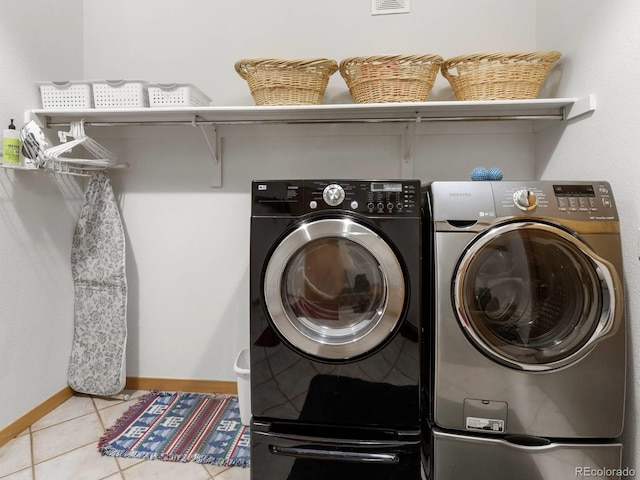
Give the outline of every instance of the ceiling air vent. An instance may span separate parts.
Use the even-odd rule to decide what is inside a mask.
[[[372,15],[392,14],[401,13],[410,13],[410,0],[371,0]]]

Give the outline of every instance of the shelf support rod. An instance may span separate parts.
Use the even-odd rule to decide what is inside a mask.
[[[207,130],[204,125],[199,125],[211,154],[214,161],[217,165],[220,162],[219,151],[218,128],[215,124],[213,127],[213,139],[210,139]]]
[[[221,145],[219,134],[219,126],[214,124],[212,129],[208,129],[205,125],[200,124],[194,119],[193,125],[199,126],[204,137],[214,162],[214,175],[211,187],[222,187],[222,176],[221,178],[222,170]]]
[[[203,120],[195,120],[195,125],[263,125],[278,124],[282,125],[295,124],[337,124],[360,123],[412,123],[417,121],[416,117],[368,118],[344,119],[297,119],[249,120],[217,120],[213,121]],[[510,115],[493,116],[433,117],[419,117],[419,123],[428,122],[461,122],[531,120],[553,120],[560,121],[566,119],[564,114],[553,114],[551,115],[524,115],[520,116]],[[146,126],[173,126],[194,125],[194,120],[187,121],[181,120],[169,121],[94,121],[90,119],[84,122],[86,127]],[[45,128],[60,128],[69,126],[70,122],[54,122],[47,118]]]
[[[403,179],[408,179],[414,177],[414,165],[413,146],[414,142],[416,125],[422,121],[421,115],[417,115],[414,122],[408,123],[402,136],[402,155],[403,155],[401,167],[401,175]]]

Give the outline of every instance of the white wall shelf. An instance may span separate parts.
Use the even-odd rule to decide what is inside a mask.
[[[444,101],[377,104],[336,104],[301,106],[230,106],[106,109],[36,109],[26,112],[25,122],[34,118],[43,128],[67,127],[71,121],[83,120],[89,127],[187,125],[200,126],[213,156],[215,166],[213,186],[221,186],[221,153],[218,127],[225,125],[300,124],[335,124],[398,123],[414,124],[428,122],[528,121],[537,125],[546,125],[550,122],[562,122],[577,118],[595,110],[595,97],[591,95],[583,98],[564,98],[497,101]],[[411,164],[413,137],[411,129],[403,138],[405,156],[404,165]],[[211,131],[205,128],[213,125]]]
[[[567,98],[497,101],[441,101],[413,103],[312,105],[308,106],[227,106],[117,109],[38,109],[27,112],[30,118],[34,118],[44,127],[67,126],[70,121],[82,119],[90,126],[186,124],[200,125],[205,124],[228,125],[276,123],[342,123],[454,121],[501,120],[568,120],[595,109],[593,97]]]

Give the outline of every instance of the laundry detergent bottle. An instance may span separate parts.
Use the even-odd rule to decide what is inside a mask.
[[[9,126],[3,131],[3,164],[11,166],[20,166],[20,146],[21,142],[20,137],[20,133],[17,131],[12,118]]]

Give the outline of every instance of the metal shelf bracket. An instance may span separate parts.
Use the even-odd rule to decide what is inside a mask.
[[[422,119],[420,115],[416,115],[415,122],[408,123],[405,127],[402,137],[402,153],[401,174],[402,178],[406,179],[413,178],[414,172],[414,150],[413,148],[415,136],[415,132],[417,124],[421,123]]]
[[[204,125],[199,125],[194,118],[194,124],[200,127],[214,162],[214,169],[212,183],[212,187],[218,188],[222,186],[222,176],[221,178],[222,170],[221,145],[219,134],[219,128],[216,124],[211,126],[214,127],[210,130]]]
[[[571,105],[567,107],[564,107],[564,120],[571,120],[576,119],[584,115],[591,114],[595,111],[597,103],[595,94],[591,94],[584,97],[579,98]]]

